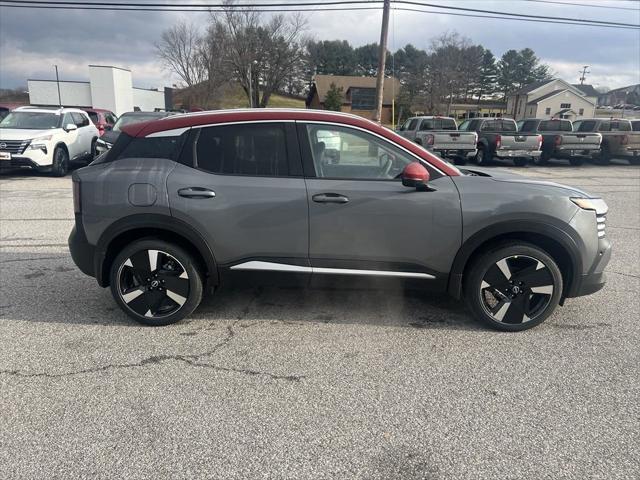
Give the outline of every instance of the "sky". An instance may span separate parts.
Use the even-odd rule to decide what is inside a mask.
[[[25,87],[27,79],[55,79],[54,65],[58,64],[61,80],[88,80],[88,64],[113,65],[132,69],[134,86],[152,88],[172,85],[176,80],[163,69],[154,52],[154,44],[164,30],[183,20],[193,22],[205,29],[209,13],[147,12],[115,12],[80,10],[43,10],[0,7],[0,88]],[[556,75],[572,83],[577,83],[582,66],[590,64],[587,83],[600,87],[616,88],[640,82],[640,30],[624,30],[586,26],[554,25],[516,21],[474,18],[393,10],[391,14],[388,47],[393,51],[409,43],[419,48],[428,48],[430,39],[446,32],[455,31],[490,50],[499,58],[507,49],[532,48],[541,59],[550,66]],[[574,5],[535,0],[431,0],[441,5],[504,11],[527,14],[590,19],[640,24],[640,0],[556,0]],[[382,12],[365,10],[348,12],[310,12],[305,14],[309,25],[308,35],[317,40],[345,39],[355,46],[379,41]],[[167,0],[137,0],[147,2],[161,3]],[[433,11],[437,9],[421,7]]]

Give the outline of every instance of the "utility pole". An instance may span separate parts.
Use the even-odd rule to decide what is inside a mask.
[[[584,68],[578,72],[582,74],[581,75],[579,79],[580,81],[580,85],[583,85],[585,80],[586,80],[586,75],[592,72],[588,71],[587,70],[589,66],[590,65],[587,65],[582,67]]]
[[[390,0],[384,0],[381,32],[379,48],[379,57],[376,86],[376,108],[373,120],[377,122],[381,121],[383,97],[384,79],[387,44],[388,29],[390,8]]]
[[[58,66],[56,65],[54,65],[56,74],[56,79],[57,89],[59,101],[59,106],[62,107],[61,96],[58,71]]]

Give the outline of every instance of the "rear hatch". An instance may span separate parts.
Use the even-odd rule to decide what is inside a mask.
[[[557,135],[561,138],[555,143],[563,150],[595,150],[599,149],[602,139],[602,135],[598,133],[564,133]]]
[[[434,150],[473,150],[476,148],[477,140],[477,135],[473,132],[443,131],[439,132],[432,132],[434,139],[433,146]]]
[[[511,134],[500,133],[500,150],[538,150],[540,145],[539,135],[535,134],[519,134],[515,133]]]

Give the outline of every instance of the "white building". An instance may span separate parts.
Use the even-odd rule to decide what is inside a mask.
[[[529,118],[563,118],[571,120],[577,120],[581,118],[594,118],[597,100],[596,96],[589,96],[580,89],[560,79],[532,83],[510,94],[507,98],[506,116],[519,120]]]
[[[172,88],[150,90],[133,87],[131,70],[111,66],[89,65],[89,82],[82,81],[28,80],[29,102],[33,105],[63,105],[69,107],[87,107],[105,109],[113,112],[117,115],[136,109],[143,111],[152,111],[156,109],[167,109],[172,108]]]

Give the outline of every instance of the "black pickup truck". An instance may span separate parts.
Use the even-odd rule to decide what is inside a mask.
[[[532,159],[539,157],[541,153],[540,149],[542,142],[542,135],[518,133],[516,123],[513,119],[495,118],[478,118],[464,121],[459,127],[459,131],[476,132],[478,136],[478,150],[475,157],[476,163],[480,165],[489,164],[493,158],[503,159],[511,158],[516,166],[524,166]]]
[[[538,165],[546,165],[551,158],[560,159],[567,159],[571,165],[579,166],[583,163],[585,158],[588,158],[599,152],[602,137],[601,133],[574,132],[572,122],[566,119],[526,119],[518,122],[519,131],[523,133],[543,135],[542,154],[538,158],[534,158],[534,163]]]

